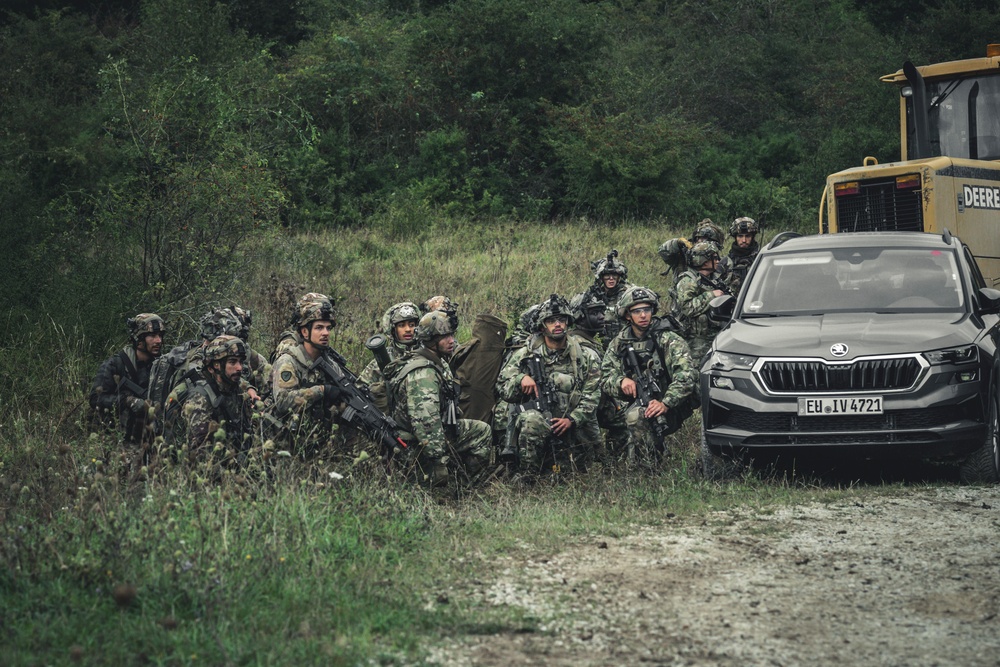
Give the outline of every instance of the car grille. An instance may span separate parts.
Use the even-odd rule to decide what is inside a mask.
[[[771,392],[797,392],[801,393],[863,391],[889,391],[907,389],[915,383],[920,371],[920,364],[915,357],[859,360],[848,364],[831,364],[820,361],[765,361],[758,373],[759,377],[765,388]]]
[[[836,197],[837,211],[837,229],[841,232],[899,231],[924,231],[921,205],[922,189],[898,189],[894,177],[889,179],[876,179],[860,182],[859,194]]]

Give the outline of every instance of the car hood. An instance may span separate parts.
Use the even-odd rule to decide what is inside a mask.
[[[835,313],[819,315],[739,319],[732,322],[715,338],[716,349],[734,353],[773,357],[780,356],[823,358],[829,360],[848,360],[863,356],[919,352],[973,343],[981,332],[971,318],[962,313],[924,314]],[[836,344],[846,344],[849,350],[845,356],[834,357],[829,349]]]

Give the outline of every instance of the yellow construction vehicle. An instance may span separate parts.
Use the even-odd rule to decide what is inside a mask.
[[[916,231],[941,232],[947,228],[969,246],[989,285],[1000,285],[1000,44],[989,44],[986,57],[916,67],[908,61],[901,70],[880,79],[899,87],[901,161],[880,165],[874,157],[865,157],[862,166],[849,169],[828,176],[820,205],[819,226],[820,233],[859,231]]]

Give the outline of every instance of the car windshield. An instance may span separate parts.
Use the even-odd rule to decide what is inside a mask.
[[[741,311],[744,317],[814,314],[837,312],[955,312],[964,310],[964,303],[955,255],[950,250],[902,248],[849,248],[763,256],[747,287]]]

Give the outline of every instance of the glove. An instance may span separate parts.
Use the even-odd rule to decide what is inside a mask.
[[[324,402],[329,405],[337,402],[342,394],[341,389],[335,385],[331,384],[325,384],[323,394]]]
[[[146,400],[135,396],[125,398],[126,406],[130,412],[136,415],[143,414],[147,408]]]

